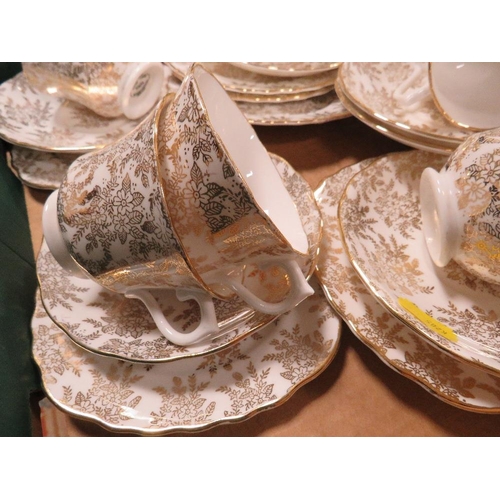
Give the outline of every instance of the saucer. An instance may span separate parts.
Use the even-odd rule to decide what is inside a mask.
[[[483,413],[500,413],[500,379],[479,368],[445,354],[432,343],[425,340],[390,314],[376,300],[366,288],[352,267],[342,244],[337,215],[338,203],[344,189],[352,176],[370,164],[374,159],[370,159],[343,169],[327,179],[315,192],[324,222],[324,234],[316,274],[330,302],[356,336],[379,356],[381,360],[397,372],[422,386],[433,395],[445,402],[463,409]],[[392,161],[392,155],[377,159],[378,168]]]
[[[126,298],[121,294],[111,292],[89,278],[76,278],[59,266],[44,241],[37,259],[37,272],[43,304],[51,318],[77,344],[92,352],[134,362],[169,362],[183,358],[204,355],[223,349],[272,321],[276,317],[254,311],[236,297],[229,301],[214,299],[217,319],[222,332],[217,338],[186,347],[174,345],[160,333],[144,305],[138,300]],[[309,243],[310,259],[303,270],[307,278],[311,276],[316,265],[322,232],[322,221],[312,190],[305,180],[283,159],[275,155],[271,155],[274,163],[295,203]],[[166,316],[174,325],[178,331],[190,331],[199,322],[199,309],[194,301],[182,302],[176,299],[174,290],[158,290],[154,294],[158,299]],[[260,273],[248,276],[249,286],[258,287],[261,279],[266,278]]]
[[[311,75],[285,78],[278,76],[272,76],[260,74],[245,70],[228,63],[218,62],[203,62],[203,66],[217,78],[227,92],[233,92],[249,94],[273,95],[284,95],[295,94],[307,91],[314,91],[334,84],[337,77],[337,71],[336,69]],[[193,63],[191,62],[167,62],[166,64],[178,78],[182,80]]]
[[[350,261],[363,282],[377,300],[406,325],[425,338],[455,357],[498,375],[500,370],[500,288],[473,277],[453,262],[443,268],[435,267],[428,253],[422,232],[419,199],[419,183],[423,168],[430,166],[440,170],[445,161],[442,156],[420,151],[411,151],[376,160],[351,178],[339,203],[338,215],[343,242]]]
[[[406,135],[438,141],[446,146],[456,147],[460,144],[469,136],[471,132],[454,126],[443,117],[435,105],[430,96],[417,105],[414,110],[404,109],[393,97],[394,92],[405,79],[410,76],[418,65],[426,66],[427,63],[408,62],[388,63],[380,63],[344,62],[339,69],[338,79],[345,96],[368,115],[400,131]],[[417,80],[413,86],[418,87],[422,82]],[[424,68],[422,79],[428,73]]]
[[[277,102],[261,102],[235,101],[251,125],[272,126],[294,126],[310,124],[319,124],[346,118],[352,115],[343,105],[333,89],[323,94],[299,101]],[[169,79],[169,90],[174,93],[180,85],[180,81],[175,77]]]
[[[121,138],[138,125],[141,120],[130,120],[124,117],[110,119],[99,116],[86,108],[75,103],[47,94],[41,93],[30,86],[21,72],[0,85],[0,107],[2,111],[0,118],[0,138],[12,144],[42,151],[66,153],[82,153],[100,148]],[[172,74],[165,66],[164,94],[169,93],[168,80]]]
[[[92,421],[112,431],[134,433],[144,435],[160,435],[176,432],[194,432],[204,430],[219,424],[241,422],[260,412],[279,406],[291,397],[297,390],[320,374],[334,358],[338,348],[342,324],[313,278],[311,285],[316,289],[316,293],[266,327],[225,350],[201,357],[179,360],[165,364],[128,363],[107,357],[97,356],[78,347],[49,319],[37,295],[36,309],[32,320],[33,356],[40,369],[43,384],[46,394],[57,407],[75,417]]]
[[[80,154],[56,153],[50,153],[13,145],[10,151],[7,152],[7,163],[9,167],[20,180],[26,185],[33,188],[45,190],[53,190],[57,189],[64,178],[68,168]]]
[[[245,70],[260,74],[272,76],[287,77],[307,76],[321,73],[338,68],[340,64],[339,62],[231,62],[230,64]]]
[[[372,115],[365,113],[362,109],[358,108],[354,102],[349,100],[343,90],[342,81],[338,79],[335,86],[335,90],[338,97],[345,108],[355,117],[366,125],[381,133],[389,138],[413,148],[449,156],[456,148],[456,143],[449,144],[443,140],[436,140],[429,138],[418,136],[409,132],[405,132],[401,129],[393,127],[387,122],[381,119],[377,119],[377,115]]]

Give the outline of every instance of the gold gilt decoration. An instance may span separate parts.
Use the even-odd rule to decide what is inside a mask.
[[[443,167],[443,156],[421,151],[411,151],[403,153],[396,153],[373,161],[369,166],[352,176],[339,201],[339,227],[349,260],[364,284],[385,308],[397,316],[404,324],[459,360],[478,365],[495,374],[500,373],[500,306],[498,300],[500,288],[472,276],[453,262],[441,269],[433,265],[427,250],[421,227],[419,193],[419,182],[422,169],[429,166],[439,169]]]
[[[32,324],[33,340],[33,356],[40,369],[46,394],[56,406],[75,417],[93,421],[111,430],[146,435],[160,435],[176,432],[199,431],[219,424],[244,420],[259,412],[284,403],[296,390],[315,377],[333,360],[338,347],[341,324],[314,280],[316,293],[306,299],[294,309],[254,335],[247,337],[229,350],[209,354],[205,357],[193,358],[158,364],[130,363],[91,353],[76,346],[47,316],[38,295]]]
[[[0,117],[0,137],[13,144],[47,152],[84,153],[101,148],[122,138],[139,124],[142,120],[129,120],[123,116],[115,118],[106,118],[98,115],[81,105],[53,95],[46,94],[32,87],[27,80],[25,74],[21,72],[0,85],[0,106],[2,110]],[[165,78],[163,94],[167,94],[169,90],[168,71]]]
[[[481,367],[447,354],[390,314],[371,294],[352,267],[342,244],[337,215],[338,203],[345,187],[353,175],[369,165],[375,159],[370,159],[343,169],[326,180],[315,192],[324,222],[324,238],[319,258],[317,275],[333,307],[345,320],[353,333],[395,371],[424,387],[435,396],[449,404],[472,411],[488,413],[500,413],[500,377],[488,374]],[[418,169],[422,159],[424,167],[432,157],[423,158],[419,152],[405,153]],[[374,168],[378,169],[395,161],[398,156],[389,155],[377,160]]]

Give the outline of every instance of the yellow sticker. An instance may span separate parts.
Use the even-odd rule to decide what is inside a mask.
[[[398,302],[401,306],[416,318],[435,332],[445,338],[453,342],[457,342],[458,338],[454,331],[450,328],[426,313],[413,303],[407,299],[399,297]]]

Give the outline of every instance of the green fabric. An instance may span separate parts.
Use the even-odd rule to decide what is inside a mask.
[[[37,283],[34,257],[22,184],[12,173],[7,166],[5,156],[8,145],[0,140],[0,323],[0,436],[32,436],[30,401],[30,394],[41,387],[38,369],[31,357],[31,337],[30,322],[34,307],[34,300]],[[0,83],[12,77],[22,69],[19,63],[0,63]]]

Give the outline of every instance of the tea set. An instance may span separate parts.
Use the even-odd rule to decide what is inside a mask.
[[[389,366],[431,391],[436,397],[461,408],[487,412],[500,407],[496,393],[487,389],[500,374],[500,348],[496,335],[500,328],[500,172],[499,167],[500,117],[493,84],[499,64],[492,63],[23,63],[23,72],[0,86],[0,102],[10,101],[9,117],[0,124],[0,137],[12,144],[8,165],[28,185],[50,190],[43,212],[44,241],[36,262],[39,287],[32,323],[34,355],[48,396],[60,409],[113,430],[149,435],[198,430],[245,418],[279,403],[321,372],[335,357],[343,322]],[[252,125],[300,125],[344,118],[351,114],[388,136],[416,149],[369,160],[345,168],[327,179],[314,191],[286,160],[265,150]],[[16,124],[33,101],[45,103],[45,111],[30,109],[32,127]],[[329,101],[322,110],[294,114],[292,104],[304,108]],[[463,379],[478,381],[466,394],[461,390]],[[452,380],[448,377],[450,366],[463,374]],[[121,409],[104,401],[119,396]],[[265,111],[280,102],[272,117]]]

